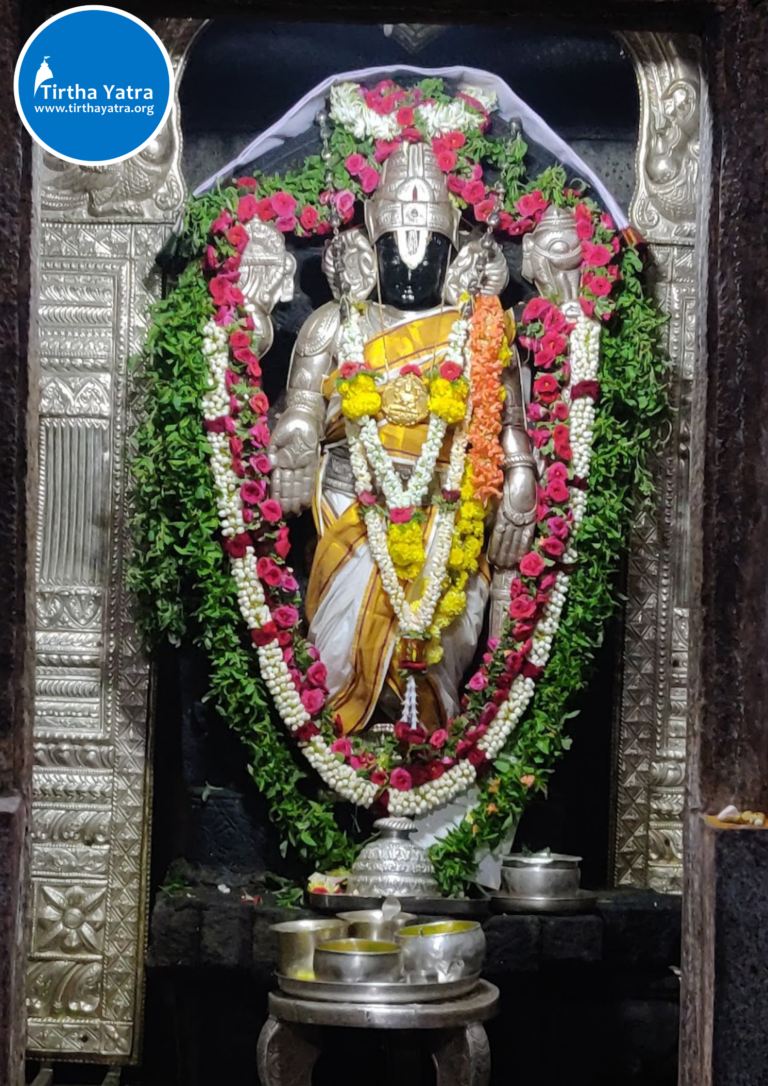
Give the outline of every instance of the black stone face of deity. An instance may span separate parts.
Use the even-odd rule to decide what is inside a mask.
[[[449,239],[439,234],[433,234],[427,244],[424,257],[419,265],[414,269],[409,268],[403,261],[399,253],[395,235],[387,232],[375,244],[377,254],[380,298],[382,303],[401,309],[412,310],[430,309],[440,305],[445,277],[453,249]]]

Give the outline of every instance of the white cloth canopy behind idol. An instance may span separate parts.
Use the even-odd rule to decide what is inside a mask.
[[[234,160],[228,163],[195,190],[195,196],[205,192],[219,180],[230,177],[237,169],[258,160],[262,156],[307,131],[314,125],[317,112],[324,107],[330,86],[345,82],[366,82],[405,74],[420,77],[440,77],[462,85],[474,86],[496,94],[498,101],[498,115],[505,120],[520,120],[525,138],[537,144],[591,185],[621,230],[629,225],[627,215],[598,176],[564,140],[499,77],[485,70],[462,66],[428,69],[405,65],[389,65],[341,73],[327,78],[309,92],[280,119],[249,143]]]

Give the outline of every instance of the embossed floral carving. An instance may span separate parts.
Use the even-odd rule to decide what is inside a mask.
[[[106,887],[91,888],[76,886],[59,887],[45,884],[39,889],[43,903],[38,914],[38,929],[36,944],[36,951],[66,950],[71,953],[99,954],[102,948],[105,913],[104,904],[106,893]]]

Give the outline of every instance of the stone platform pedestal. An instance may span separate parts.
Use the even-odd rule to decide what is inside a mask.
[[[633,891],[612,891],[600,896],[596,913],[578,916],[495,915],[483,921],[488,947],[484,976],[501,990],[500,1015],[486,1026],[494,1061],[490,1086],[503,1086],[512,1079],[585,1086],[619,1082],[624,1086],[675,1086],[677,1078],[678,980],[672,970],[680,961],[680,897]],[[277,945],[269,925],[285,919],[316,915],[305,910],[283,910],[268,901],[254,903],[258,888],[233,887],[228,894],[211,885],[182,888],[158,898],[153,911],[148,966],[147,1060],[157,1067],[158,1084],[177,1081],[193,1086],[255,1077],[257,1035],[267,1017],[267,994],[273,987]],[[362,1061],[368,1086],[433,1082],[428,1056],[409,1040],[407,1031],[398,1035],[401,1051],[395,1080],[392,1053],[369,1030],[330,1030],[315,1070],[314,1086],[338,1083],[339,1061]]]

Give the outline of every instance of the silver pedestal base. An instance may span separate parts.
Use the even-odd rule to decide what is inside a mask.
[[[490,1074],[490,1051],[483,1023],[495,1013],[499,997],[498,988],[486,981],[481,981],[476,989],[465,997],[438,1003],[393,1005],[326,1002],[295,998],[280,992],[272,993],[269,998],[270,1016],[262,1030],[258,1045],[258,1071],[262,1086],[311,1086],[313,1067],[321,1051],[320,1027],[326,1026],[429,1031],[427,1037],[436,1071],[437,1086],[488,1086]]]

